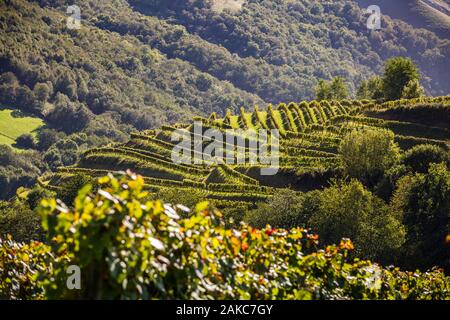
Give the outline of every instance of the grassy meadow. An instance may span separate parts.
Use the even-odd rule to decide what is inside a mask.
[[[23,134],[29,133],[33,134],[36,130],[43,126],[44,124],[43,120],[35,117],[25,116],[16,111],[9,109],[0,109],[0,144],[5,144],[13,147],[17,138]]]

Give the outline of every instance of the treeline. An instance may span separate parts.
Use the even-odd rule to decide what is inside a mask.
[[[22,186],[25,187],[32,187],[35,183],[37,177],[46,169],[46,165],[42,160],[41,156],[36,151],[30,151],[18,153],[14,152],[10,147],[4,145],[0,145],[0,199],[8,199],[16,194],[16,189]]]

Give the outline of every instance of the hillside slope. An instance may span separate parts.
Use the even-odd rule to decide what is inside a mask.
[[[167,1],[107,0],[102,2],[85,1],[80,6],[84,23],[106,31],[112,31],[120,35],[134,38],[142,44],[158,50],[171,59],[180,59],[215,78],[232,83],[234,87],[256,95],[264,101],[274,103],[280,101],[310,99],[314,98],[314,88],[318,79],[339,76],[347,77],[350,88],[354,90],[361,80],[380,72],[384,60],[392,56],[403,55],[411,57],[419,66],[424,75],[423,83],[429,94],[441,95],[450,93],[448,86],[450,72],[441,72],[449,69],[450,43],[437,38],[433,33],[414,29],[404,23],[386,18],[386,28],[375,34],[366,29],[366,14],[352,1],[331,2],[299,1],[257,1],[235,2],[243,5],[239,10],[217,10],[219,2],[199,1]],[[70,1],[56,0],[38,0],[39,4],[46,9],[50,6],[64,13]],[[217,106],[216,111],[225,111],[225,107]]]
[[[218,2],[198,1],[175,1],[171,2],[126,0],[87,1],[80,4],[83,29],[71,31],[65,27],[66,10],[71,1],[55,0],[36,0],[41,7],[19,0],[2,3],[0,73],[13,72],[23,92],[18,99],[2,94],[3,103],[21,109],[28,108],[45,116],[50,111],[58,92],[83,105],[95,115],[110,111],[118,113],[122,121],[140,130],[191,116],[216,111],[223,114],[227,108],[236,110],[243,105],[314,98],[314,88],[318,79],[339,76],[347,78],[350,88],[354,90],[361,80],[379,72],[385,59],[397,55],[406,55],[414,59],[424,75],[423,83],[429,94],[440,95],[449,93],[450,43],[438,39],[434,34],[421,30],[415,30],[400,22],[386,19],[386,28],[376,33],[370,33],[365,27],[365,13],[350,1],[317,3],[310,1],[261,1],[239,2],[238,10],[218,9]],[[30,91],[39,83],[52,82],[49,94],[41,93],[42,101],[36,102]]]
[[[235,88],[230,84],[203,73],[189,64],[177,59],[169,59],[158,51],[130,36],[124,36],[85,24],[81,30],[69,30],[66,26],[66,16],[63,12],[48,8],[42,9],[35,4],[29,4],[24,1],[18,0],[1,4],[2,20],[0,38],[0,73],[11,73],[18,79],[2,81],[2,85],[11,84],[1,94],[1,102],[32,112],[45,117],[52,111],[58,93],[64,94],[72,101],[78,102],[95,114],[101,114],[108,111],[118,113],[124,123],[130,124],[139,129],[143,129],[192,115],[207,113],[217,109],[236,108],[249,101],[262,102],[259,98]],[[19,86],[23,92],[14,97],[14,90]],[[49,85],[44,89],[37,90],[43,84]]]
[[[450,96],[445,97],[394,101],[380,105],[367,101],[341,101],[280,104],[275,108],[270,105],[265,111],[256,107],[249,111],[243,109],[237,114],[228,113],[225,118],[219,119],[213,114],[208,118],[195,118],[207,128],[256,130],[260,128],[269,129],[278,129],[282,135],[280,143],[280,167],[276,175],[262,176],[260,169],[269,167],[269,164],[250,163],[248,159],[250,151],[248,130],[236,134],[246,140],[246,162],[241,164],[237,162],[226,164],[194,165],[190,155],[187,164],[176,164],[171,159],[175,144],[171,139],[173,131],[184,128],[194,142],[195,130],[192,123],[164,126],[160,129],[133,134],[127,143],[86,151],[77,166],[60,168],[56,174],[45,177],[40,181],[41,185],[52,190],[57,190],[61,184],[78,174],[101,176],[109,172],[123,171],[129,169],[144,176],[146,188],[155,191],[175,189],[190,190],[197,190],[220,207],[240,206],[251,207],[256,203],[267,200],[274,194],[275,188],[291,188],[298,191],[314,190],[326,186],[331,178],[336,177],[336,171],[339,167],[338,146],[345,134],[353,130],[369,128],[384,128],[392,130],[395,134],[395,139],[402,149],[407,150],[418,144],[433,144],[449,150],[450,146]],[[234,150],[231,156],[235,161],[239,155]],[[209,143],[204,142],[202,152]]]
[[[393,18],[402,20],[417,28],[424,28],[434,32],[440,37],[448,39],[450,38],[450,4],[443,0],[398,0],[394,1],[388,0],[355,0],[361,7],[366,8],[371,5],[379,5],[383,13],[388,15]]]
[[[434,33],[385,17],[383,29],[374,33],[366,29],[366,13],[353,1],[267,1],[167,1],[109,0],[80,2],[82,29],[70,30],[67,26],[67,7],[74,1],[58,0],[11,0],[0,2],[0,107],[17,110],[39,117],[46,125],[36,132],[36,160],[42,171],[53,170],[62,165],[71,165],[78,161],[80,153],[90,148],[126,141],[130,133],[158,127],[165,124],[185,121],[195,115],[204,116],[213,112],[223,117],[228,109],[237,114],[242,106],[265,105],[282,101],[313,100],[318,79],[343,76],[353,94],[362,80],[381,72],[384,61],[389,57],[402,55],[411,57],[423,73],[422,83],[429,94],[437,96],[450,93],[450,41],[438,38]],[[1,165],[0,177],[9,181],[8,194],[1,197],[10,196],[23,179],[12,170],[25,161],[8,160]],[[27,178],[27,185],[33,182],[34,175]]]

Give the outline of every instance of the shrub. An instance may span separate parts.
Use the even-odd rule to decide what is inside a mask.
[[[430,164],[435,163],[439,163],[443,162],[450,165],[450,158],[449,153],[445,150],[437,146],[428,144],[421,144],[423,145],[418,145],[407,151],[403,157],[402,162],[407,166],[411,168],[414,172],[425,173],[428,171]]]
[[[42,241],[45,238],[43,230],[41,226],[41,219],[39,215],[28,207],[29,206],[18,201],[12,202],[0,201],[0,237],[5,237],[10,234],[17,241],[24,242],[28,242],[32,240],[38,240]]]
[[[190,208],[194,208],[196,204],[206,199],[206,192],[199,189],[190,189],[168,188],[164,188],[152,195],[151,198],[155,200],[159,199],[167,203],[175,205],[181,204]]]
[[[392,215],[389,211],[389,207],[380,199],[375,196],[369,191],[358,181],[354,180],[348,183],[336,183],[322,192],[317,199],[318,207],[312,214],[307,224],[319,234],[325,243],[334,243],[342,238],[351,238],[354,242],[356,246],[355,254],[359,257],[371,259],[375,258],[384,261],[389,260],[390,255],[401,247],[404,241],[405,235],[404,227],[399,220],[398,216]]]
[[[32,134],[27,133],[19,136],[16,140],[16,142],[17,146],[23,148],[28,149],[32,149],[36,148],[36,143],[35,139]]]
[[[0,300],[10,299],[14,300],[19,299],[40,299],[44,298],[44,291],[41,285],[37,280],[38,273],[42,275],[50,275],[51,265],[47,262],[52,259],[49,247],[39,242],[32,242],[29,244],[25,244],[12,241],[11,237],[4,238],[0,237]]]
[[[450,271],[450,257],[446,238],[450,233],[450,172],[442,162],[441,164],[431,164],[427,174],[417,174],[413,176],[407,176],[401,179],[398,183],[398,187],[394,195],[392,202],[393,211],[400,212],[403,216],[403,221],[407,228],[407,240],[404,251],[405,262],[408,266],[426,269],[433,265],[437,265],[445,268],[447,272]]]
[[[287,229],[301,226],[305,227],[309,216],[316,207],[314,199],[318,197],[316,192],[303,194],[287,189],[283,189],[276,192],[272,198],[264,203],[260,203],[256,209],[248,212],[244,217],[244,221],[245,221],[254,227],[263,228],[267,225],[278,228],[285,228]]]
[[[396,165],[387,170],[384,174],[382,178],[376,187],[376,194],[383,199],[387,201],[391,198],[396,189],[397,184],[400,179],[406,175],[410,173],[410,169],[406,166],[402,164]]]
[[[396,163],[399,157],[399,148],[394,141],[394,135],[392,131],[381,129],[368,129],[359,131],[352,131],[343,138],[339,147],[339,152],[345,171],[350,177],[357,178],[369,184],[374,184],[383,173],[387,169]]]

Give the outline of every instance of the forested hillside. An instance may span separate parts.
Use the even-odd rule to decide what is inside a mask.
[[[0,3],[0,44],[0,107],[6,111],[16,109],[44,120],[47,126],[35,134],[35,143],[26,148],[34,149],[32,157],[40,160],[39,166],[29,170],[31,163],[24,166],[21,153],[14,155],[12,150],[4,150],[0,164],[0,178],[8,182],[0,186],[2,197],[8,197],[14,194],[16,188],[21,185],[30,186],[35,182],[37,174],[61,165],[70,165],[77,161],[79,152],[87,147],[104,145],[110,142],[124,141],[132,130],[141,130],[183,119],[188,119],[195,114],[206,114],[216,110],[235,109],[243,105],[263,102],[260,98],[237,88],[228,82],[221,81],[178,59],[171,59],[132,36],[124,36],[84,24],[81,30],[67,30],[65,12],[47,8],[41,9],[37,4],[14,0]],[[12,125],[3,117],[1,127]],[[8,145],[14,144],[14,139],[8,138]],[[1,131],[4,140],[9,133]]]
[[[425,76],[425,84],[430,94],[448,94],[446,75],[442,77],[438,66],[448,71],[447,62],[450,42],[440,40],[431,32],[416,29],[399,20],[393,20],[384,14],[382,29],[373,33],[366,26],[368,15],[352,1],[245,1],[240,10],[218,11],[207,1],[145,1],[133,0],[129,2],[135,9],[149,16],[156,16],[171,23],[185,26],[190,33],[198,35],[204,40],[226,48],[231,53],[242,57],[262,60],[276,70],[291,77],[293,70],[296,82],[301,81],[303,85],[300,91],[294,85],[269,92],[263,87],[259,89],[257,82],[249,91],[258,93],[269,102],[308,99],[313,97],[312,89],[317,79],[341,76],[349,80],[352,89],[363,79],[380,70],[383,61],[392,56],[404,55],[413,58]],[[277,81],[277,85],[290,80],[283,78],[281,82]],[[433,78],[433,83],[427,82],[426,78]],[[117,21],[117,14],[110,20]],[[194,60],[195,64],[202,68],[203,66]],[[229,80],[238,85],[235,79]],[[429,58],[434,61],[431,65]]]

